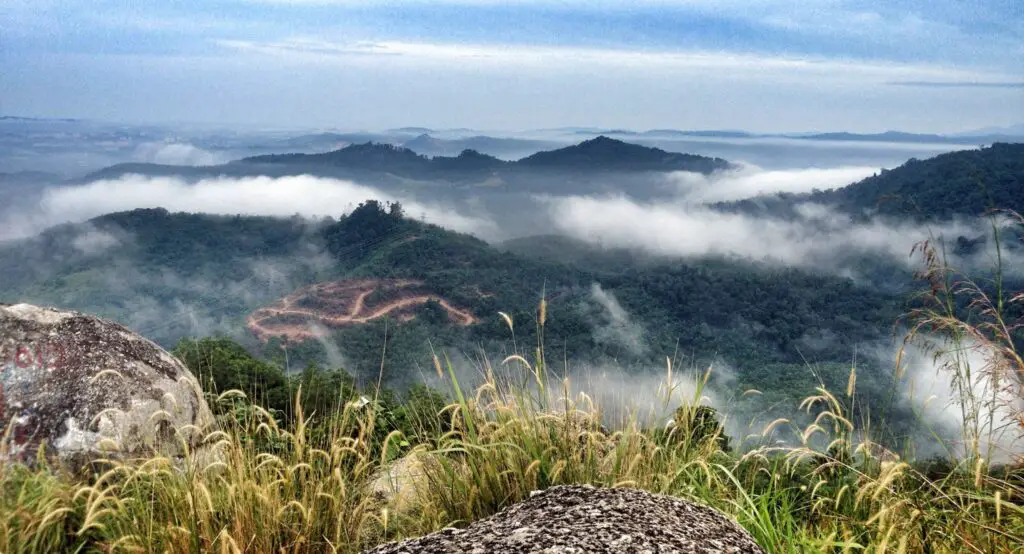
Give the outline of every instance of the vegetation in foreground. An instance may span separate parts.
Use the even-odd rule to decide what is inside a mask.
[[[873,443],[874,427],[858,416],[856,370],[851,370],[845,391],[819,390],[800,405],[810,418],[805,426],[783,419],[773,421],[756,437],[727,441],[715,411],[702,404],[706,371],[687,388],[670,362],[655,404],[676,408],[672,425],[646,424],[645,414],[635,412],[607,430],[601,425],[601,408],[571,388],[546,361],[543,337],[531,353],[514,354],[495,366],[482,362],[483,385],[466,391],[445,356],[434,356],[434,368],[449,386],[450,398],[419,386],[399,400],[377,387],[361,394],[344,375],[308,371],[271,395],[263,376],[237,361],[223,367],[214,343],[197,343],[178,352],[206,384],[236,375],[242,388],[209,394],[221,426],[208,434],[205,448],[180,461],[163,458],[100,462],[85,476],[45,467],[10,466],[0,475],[0,544],[5,552],[356,552],[373,545],[483,518],[527,496],[531,490],[568,482],[635,487],[706,503],[735,518],[770,552],[1017,552],[1024,541],[1024,472],[1010,464],[994,464],[999,435],[1018,436],[1023,423],[1018,409],[1024,368],[1016,343],[1016,323],[1005,319],[1008,308],[1024,298],[957,278],[936,248],[926,246],[924,277],[930,286],[909,316],[911,339],[928,332],[946,340],[938,354],[952,378],[964,435],[946,456],[923,462],[897,456]],[[542,300],[536,324],[542,338],[547,306]],[[1000,419],[1009,409],[1016,420]]]

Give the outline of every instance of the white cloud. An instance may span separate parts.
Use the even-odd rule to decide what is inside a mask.
[[[678,172],[670,174],[668,178],[676,185],[681,195],[687,200],[693,202],[709,202],[737,200],[765,194],[782,192],[793,193],[809,192],[814,189],[827,190],[847,185],[877,173],[880,168],[868,167],[843,167],[823,169],[811,168],[806,169],[766,171],[752,165],[746,165],[738,169],[709,175],[687,172]]]
[[[373,56],[388,56],[395,60],[413,63],[447,63],[456,62],[500,68],[517,67],[553,68],[560,66],[568,66],[578,69],[582,66],[600,66],[664,71],[669,69],[702,72],[726,73],[743,78],[752,75],[786,78],[814,76],[844,80],[873,79],[881,82],[912,79],[990,80],[1009,79],[1006,75],[955,68],[933,64],[830,58],[818,56],[788,56],[742,52],[703,50],[646,50],[563,46],[387,41],[364,41],[344,42],[312,37],[295,37],[276,41],[218,40],[216,44],[229,49],[251,52],[304,62],[339,62],[352,63],[360,57]],[[379,58],[369,63],[380,64]]]
[[[856,222],[849,217],[822,206],[804,205],[795,219],[789,220],[720,212],[686,202],[644,203],[620,195],[600,197],[577,196],[542,199],[549,208],[552,220],[561,231],[569,236],[610,247],[623,248],[639,248],[657,255],[692,257],[711,255],[737,256],[794,266],[836,268],[833,262],[838,255],[848,255],[860,251],[888,254],[895,258],[907,260],[913,244],[929,237],[934,232],[950,236],[979,234],[978,229],[961,222],[951,222],[938,230],[910,223]]]
[[[596,324],[594,330],[594,338],[595,342],[615,345],[633,354],[640,354],[646,351],[646,343],[644,339],[644,330],[640,325],[632,321],[628,313],[621,305],[613,293],[606,291],[597,283],[593,283],[591,287],[591,298],[603,308],[607,322],[603,324]]]
[[[139,145],[135,150],[132,157],[135,161],[147,163],[189,166],[202,166],[215,165],[229,161],[226,156],[214,153],[186,143],[160,142],[148,142]]]
[[[121,243],[120,239],[111,233],[95,229],[91,229],[72,238],[72,246],[82,253],[88,256],[97,255]]]
[[[45,191],[37,211],[8,215],[0,227],[5,230],[0,239],[10,239],[32,235],[47,227],[69,221],[81,221],[104,214],[138,208],[162,207],[171,211],[257,215],[290,216],[297,213],[309,216],[339,216],[364,200],[400,201],[408,213],[424,216],[425,220],[453,230],[488,237],[497,232],[494,223],[487,217],[463,214],[447,206],[399,196],[348,181],[304,176],[280,177],[220,178],[204,179],[192,185],[178,178],[151,178],[129,174],[117,180],[102,180],[79,186],[53,188]]]
[[[945,447],[962,457],[966,451],[962,439],[965,428],[964,409],[968,414],[978,409],[977,420],[981,451],[997,461],[1006,461],[1019,451],[1024,438],[1014,416],[1024,410],[1024,404],[1019,395],[1019,386],[1010,385],[1014,380],[1012,376],[1005,373],[1010,368],[994,364],[993,354],[976,342],[966,341],[959,346],[934,336],[921,336],[906,348],[901,359],[900,375],[902,400],[910,405],[916,414],[937,433],[953,440]],[[958,389],[955,366],[958,362],[962,372],[969,366],[972,374],[969,387],[963,387],[963,395],[975,397],[974,403],[966,402]],[[917,437],[919,456],[943,453],[932,437]],[[898,359],[892,349],[879,347],[872,355],[883,361]],[[989,421],[993,423],[991,438],[986,431]]]

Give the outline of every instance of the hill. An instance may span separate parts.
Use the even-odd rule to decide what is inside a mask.
[[[706,174],[731,167],[729,163],[719,158],[711,158],[689,154],[672,153],[659,149],[628,143],[602,135],[572,146],[550,151],[539,152],[518,161],[516,165],[522,167],[582,171],[688,171]]]
[[[924,160],[912,159],[894,170],[884,170],[879,174],[842,188],[809,195],[811,201],[833,205],[852,213],[870,211],[885,215],[923,219],[944,219],[956,215],[975,216],[994,208],[1024,211],[1024,144],[998,143],[985,148],[952,152]]]
[[[803,135],[796,137],[805,140],[848,141],[875,142],[920,143],[978,144],[980,142],[990,142],[994,140],[1005,140],[1010,137],[999,135],[975,135],[963,136],[930,134],[912,133],[897,131],[887,131],[880,133],[868,133],[833,132]]]
[[[706,173],[731,167],[725,160],[694,155],[667,152],[663,150],[624,142],[603,135],[568,147],[536,153],[514,162],[507,162],[469,150],[454,158],[442,156],[431,158],[418,154],[409,148],[385,144],[365,143],[322,154],[289,154],[260,156],[243,159],[242,163],[273,164],[327,165],[394,173],[409,176],[418,176],[440,173],[486,170],[491,171],[543,170],[577,172],[599,172],[690,171]],[[436,145],[436,140],[424,135],[416,139],[413,144]],[[480,163],[485,158],[488,164]]]
[[[520,158],[535,152],[561,146],[556,142],[550,141],[500,137],[494,137],[478,135],[455,139],[438,138],[425,133],[402,143],[403,146],[423,155],[430,156],[456,156],[463,151],[471,150],[506,159],[513,159]]]
[[[882,339],[903,304],[901,298],[838,277],[727,260],[634,259],[620,251],[601,251],[568,242],[550,248],[549,256],[523,255],[510,248],[496,248],[476,238],[404,218],[401,207],[369,201],[345,216],[318,221],[279,218],[175,214],[160,210],[137,210],[100,217],[85,224],[56,227],[35,238],[0,246],[0,265],[6,276],[0,301],[23,301],[86,310],[117,319],[168,346],[185,336],[226,332],[243,339],[254,349],[264,348],[246,326],[248,316],[259,309],[300,307],[317,313],[290,313],[288,321],[307,327],[368,310],[321,292],[361,280],[385,280],[358,290],[373,293],[386,283],[413,282],[415,287],[382,289],[383,296],[365,297],[365,303],[389,317],[353,317],[358,324],[326,325],[330,344],[343,345],[345,367],[358,376],[373,375],[379,369],[382,343],[387,338],[388,381],[403,383],[430,359],[431,348],[451,348],[455,352],[503,352],[511,337],[498,311],[507,312],[516,321],[516,340],[533,342],[535,312],[542,293],[548,298],[546,333],[554,357],[593,367],[613,360],[633,372],[663,366],[665,355],[680,353],[700,364],[722,355],[753,386],[772,390],[786,367],[801,368],[806,356],[822,362],[847,362],[858,344]],[[326,364],[331,352],[321,341],[308,340],[289,349],[293,363],[316,359]],[[394,313],[388,303],[406,296],[417,299]],[[519,241],[520,251],[540,251],[527,241]],[[280,341],[268,340],[267,352],[276,352]]]
[[[186,167],[134,163],[115,165],[93,173],[79,180],[83,182],[114,178],[127,174],[195,178],[219,176],[277,176],[307,174],[327,177],[350,178],[369,178],[377,181],[395,177],[414,180],[474,184],[498,178],[505,183],[514,183],[517,188],[548,190],[547,184],[537,185],[534,181],[538,176],[573,175],[577,179],[604,173],[633,174],[682,170],[707,173],[731,167],[725,160],[694,155],[673,153],[603,137],[599,137],[570,147],[536,153],[516,161],[505,161],[474,149],[464,149],[456,156],[427,157],[409,148],[386,143],[365,142],[326,152],[310,154],[302,153],[274,154],[254,156],[218,166]],[[472,138],[462,142],[468,144],[483,142]],[[421,137],[421,143],[430,143],[434,140]]]
[[[874,215],[923,221],[945,220],[958,216],[975,217],[995,208],[1024,212],[1024,144],[999,143],[983,148],[946,153],[924,160],[912,159],[892,170],[883,170],[877,174],[841,188],[802,194],[779,194],[716,204],[716,209],[754,213],[765,213],[785,217],[792,217],[796,206],[809,202],[826,205],[859,217]]]

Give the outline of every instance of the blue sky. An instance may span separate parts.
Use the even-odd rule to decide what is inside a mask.
[[[839,130],[947,132],[1024,122],[1024,5],[1021,0],[891,0],[883,2],[824,0],[634,0],[630,2],[563,0],[504,2],[485,0],[214,0],[206,1],[152,0],[4,0],[0,5],[0,113],[142,122],[200,122],[297,127],[374,129],[409,125],[513,130],[563,126],[647,128],[739,128],[757,131]]]

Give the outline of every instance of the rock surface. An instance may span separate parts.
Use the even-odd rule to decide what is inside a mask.
[[[394,511],[401,512],[416,504],[421,495],[427,492],[426,472],[423,466],[427,463],[431,463],[429,456],[421,452],[413,452],[391,463],[377,471],[370,480],[370,492],[373,497],[389,505]]]
[[[33,461],[43,444],[45,453],[76,466],[102,455],[144,455],[156,452],[172,456],[183,453],[183,443],[195,448],[214,420],[197,382],[185,366],[160,347],[120,325],[85,314],[25,304],[12,305],[0,304],[0,425],[9,433],[0,446],[0,462]]]
[[[364,554],[408,554],[461,553],[483,554],[540,553],[549,554],[654,553],[764,553],[745,530],[713,509],[674,498],[626,488],[596,488],[588,486],[557,486],[532,494],[530,499],[470,525],[464,529],[448,529],[423,537],[385,545],[369,550]]]

